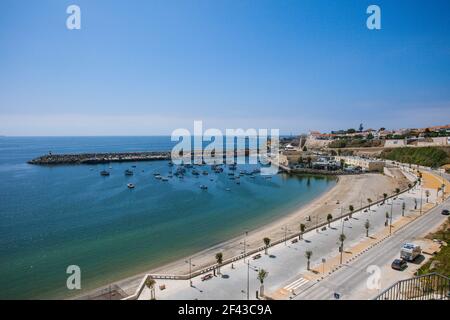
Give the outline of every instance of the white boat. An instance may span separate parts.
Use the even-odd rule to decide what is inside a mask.
[[[130,183],[126,185],[128,186],[127,187],[130,189],[134,189],[135,188],[134,184]]]

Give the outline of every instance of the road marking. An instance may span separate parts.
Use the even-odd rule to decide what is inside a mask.
[[[290,284],[284,287],[284,289],[290,291],[294,290],[294,291],[298,289],[309,282],[310,281],[306,279],[302,277],[303,278],[298,279]]]

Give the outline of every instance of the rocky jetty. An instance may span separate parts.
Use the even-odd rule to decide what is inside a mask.
[[[93,153],[71,154],[47,154],[28,161],[29,164],[44,165],[78,164],[92,164],[116,162],[150,161],[159,160],[169,160],[171,156],[171,152],[130,152],[128,153]]]

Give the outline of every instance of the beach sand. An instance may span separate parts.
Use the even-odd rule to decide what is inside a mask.
[[[291,213],[269,224],[254,230],[250,230],[247,234],[216,245],[188,257],[183,258],[141,274],[113,283],[129,294],[133,294],[141,281],[143,275],[147,273],[156,274],[189,274],[189,266],[185,261],[190,258],[195,266],[192,271],[211,265],[215,262],[215,254],[222,251],[224,260],[242,254],[244,249],[243,242],[246,239],[247,251],[263,246],[263,237],[268,237],[273,241],[285,238],[285,227],[288,231],[287,235],[298,233],[300,223],[304,224],[309,228],[326,221],[326,217],[330,212],[335,219],[341,215],[341,209],[344,214],[348,212],[349,205],[353,205],[356,210],[362,206],[368,205],[368,197],[374,202],[383,198],[383,193],[392,194],[396,188],[405,189],[409,182],[399,170],[393,170],[394,178],[381,174],[374,173],[340,176],[336,185],[326,193]],[[311,221],[307,221],[307,216],[311,217]]]

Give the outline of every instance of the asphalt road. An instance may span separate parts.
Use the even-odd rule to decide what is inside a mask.
[[[373,283],[370,278],[373,274],[367,271],[370,266],[377,266],[381,272],[380,277],[381,283],[383,283],[383,266],[389,265],[394,259],[399,257],[399,250],[404,243],[411,242],[425,235],[444,222],[448,218],[440,213],[443,208],[450,209],[450,199],[433,209],[425,215],[412,222],[378,245],[374,247],[350,263],[345,265],[340,269],[323,280],[317,283],[298,294],[294,299],[313,300],[337,299],[335,293],[339,294],[339,299],[370,299],[375,297],[379,292],[395,282],[396,280],[392,279],[391,283],[385,281],[381,290],[373,289],[369,289],[367,285],[369,279],[369,285]]]

